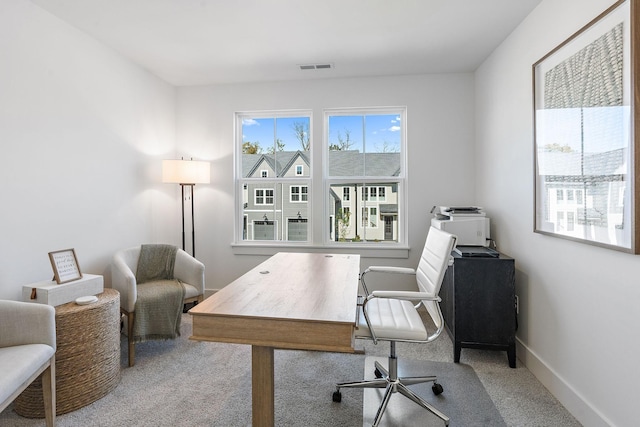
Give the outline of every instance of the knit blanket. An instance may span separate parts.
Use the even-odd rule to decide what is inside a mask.
[[[137,289],[137,299],[135,305],[135,314],[133,328],[133,342],[139,342],[162,339],[173,339],[180,335],[181,316],[185,291],[184,287],[181,282],[173,277],[177,247],[169,245],[142,245],[136,273]]]

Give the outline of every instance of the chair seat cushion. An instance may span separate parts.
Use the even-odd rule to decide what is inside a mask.
[[[373,329],[378,339],[389,340],[399,339],[406,340],[427,340],[428,334],[422,319],[418,312],[410,301],[385,298],[374,298],[366,304],[367,313]],[[360,309],[360,315],[358,327],[355,333],[356,337],[371,337],[364,315],[364,311]]]
[[[182,282],[183,285],[185,290],[185,294],[184,297],[185,299],[195,297],[199,295],[200,295],[200,293],[197,288],[192,285],[188,284],[189,283]]]
[[[17,390],[54,355],[55,351],[51,346],[44,344],[29,344],[17,346],[0,348],[0,404],[3,402]]]

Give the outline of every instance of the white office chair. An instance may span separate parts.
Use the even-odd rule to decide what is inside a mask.
[[[398,378],[397,372],[396,342],[419,342],[426,343],[434,341],[444,330],[444,321],[439,305],[439,292],[446,269],[452,260],[451,253],[455,246],[456,236],[435,228],[431,226],[417,269],[410,268],[373,266],[366,269],[360,277],[366,296],[363,302],[355,335],[359,339],[370,339],[376,344],[380,341],[390,341],[390,351],[387,370],[377,361],[375,371],[376,379],[342,383],[337,384],[332,401],[341,402],[341,388],[387,388],[375,417],[373,426],[378,426],[392,394],[399,392],[411,400],[441,418],[447,426],[449,418],[405,386],[425,382],[433,382],[432,390],[437,395],[443,392],[442,386],[436,382],[436,376],[429,376]],[[364,279],[366,273],[415,274],[419,291],[397,291],[379,290],[368,293]],[[418,310],[422,306],[428,312],[437,329],[433,334],[429,334]]]

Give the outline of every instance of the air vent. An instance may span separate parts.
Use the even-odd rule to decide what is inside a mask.
[[[302,70],[316,70],[327,69],[331,69],[333,68],[333,64],[329,63],[321,63],[319,64],[303,64],[299,65],[301,71]]]

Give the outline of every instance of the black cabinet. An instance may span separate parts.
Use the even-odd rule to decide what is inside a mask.
[[[442,300],[440,305],[445,319],[446,329],[451,337],[454,345],[454,362],[459,363],[462,348],[474,348],[507,351],[509,366],[515,369],[516,365],[515,334],[516,328],[515,293],[515,264],[513,259],[501,253],[499,257],[463,257],[454,252],[454,264],[447,269],[439,294]]]

